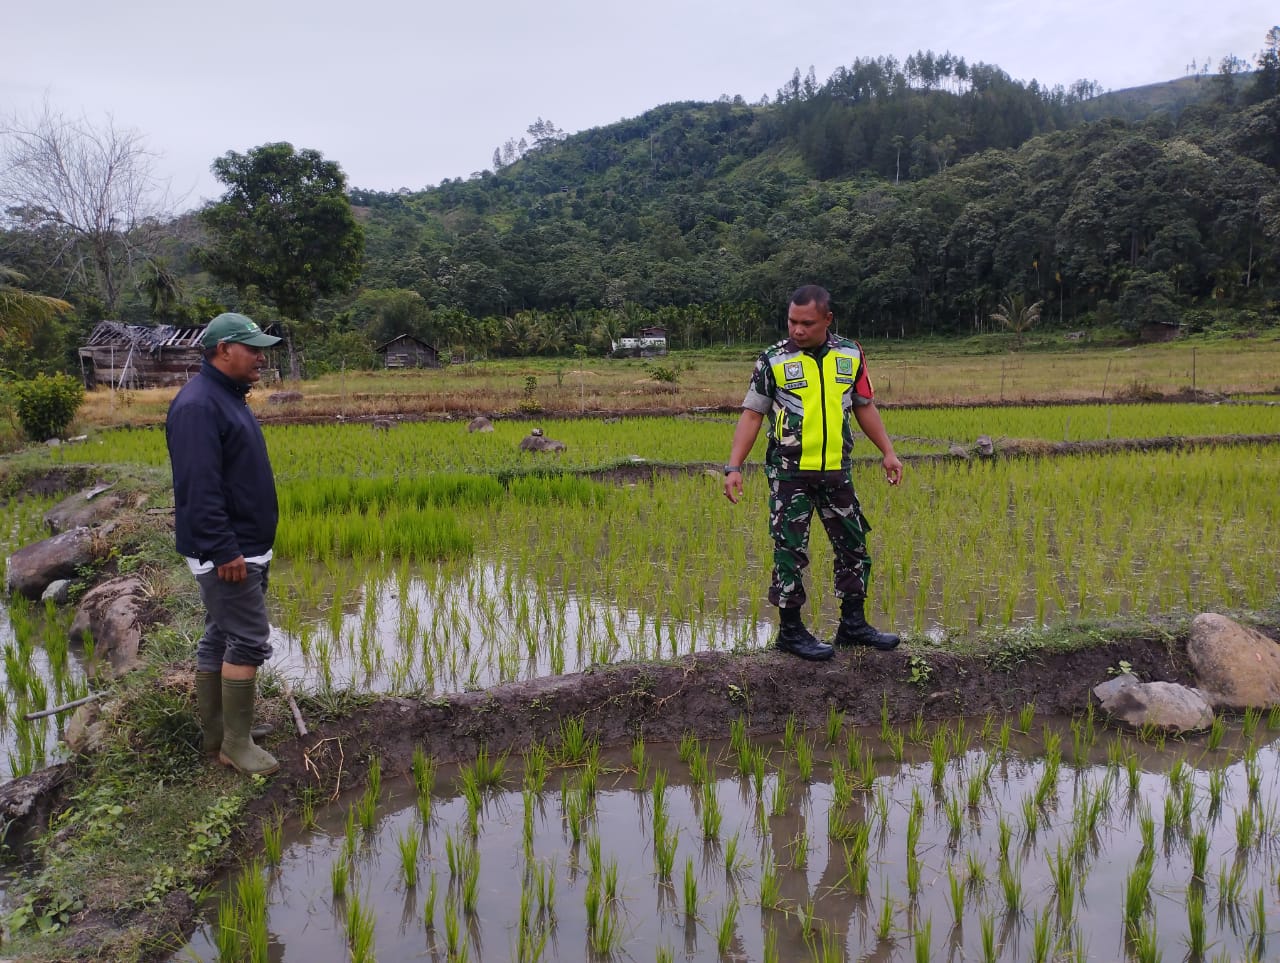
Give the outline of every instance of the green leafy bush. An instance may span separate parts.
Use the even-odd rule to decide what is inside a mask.
[[[11,389],[16,414],[23,431],[32,442],[62,436],[84,399],[84,386],[77,378],[64,374],[46,375],[40,374],[33,380],[15,383]]]

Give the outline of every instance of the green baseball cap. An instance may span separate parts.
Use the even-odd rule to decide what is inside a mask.
[[[233,342],[260,348],[270,347],[280,342],[281,338],[265,334],[253,320],[243,314],[227,312],[219,315],[212,320],[205,329],[200,339],[200,343],[206,350],[224,342]]]

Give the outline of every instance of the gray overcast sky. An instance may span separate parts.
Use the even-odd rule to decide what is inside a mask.
[[[1280,15],[1274,0],[1087,0],[1041,4],[1012,0],[934,0],[869,4],[855,0],[642,0],[626,4],[605,0],[474,0],[446,5],[387,0],[340,4],[329,0],[229,0],[208,6],[156,0],[11,2],[2,19],[11,39],[0,62],[0,113],[31,114],[46,97],[57,111],[139,130],[162,157],[158,167],[189,206],[222,193],[208,169],[214,157],[277,140],[316,149],[342,166],[352,186],[384,190],[417,189],[489,167],[494,147],[542,116],[570,133],[631,117],[662,103],[740,94],[750,101],[775,93],[795,69],[813,66],[820,81],[858,56],[905,55],[927,48],[997,65],[1019,80],[1066,85],[1084,77],[1114,90],[1183,76],[1190,62],[1217,64],[1228,53],[1251,61]]]

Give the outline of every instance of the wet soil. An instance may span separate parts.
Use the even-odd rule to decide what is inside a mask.
[[[906,646],[887,654],[868,649],[842,650],[828,663],[811,663],[773,651],[744,654],[706,652],[673,662],[612,665],[577,674],[536,679],[424,701],[398,698],[381,700],[333,722],[319,724],[308,736],[270,744],[282,767],[267,793],[253,804],[265,814],[297,797],[309,786],[327,798],[354,786],[364,776],[367,758],[379,755],[385,775],[407,773],[416,746],[440,761],[471,758],[482,745],[492,753],[518,753],[539,741],[556,746],[563,719],[580,717],[604,747],[627,744],[638,735],[650,741],[677,741],[688,731],[702,738],[726,737],[732,721],[743,715],[751,733],[777,733],[792,715],[802,727],[822,727],[831,706],[842,712],[850,725],[878,724],[884,706],[892,722],[905,723],[921,712],[926,719],[1015,712],[1033,702],[1038,713],[1069,714],[1086,709],[1092,689],[1124,660],[1141,679],[1191,683],[1192,674],[1182,641],[1151,637],[1104,643],[1086,649],[1038,652],[1007,668],[994,668],[989,658]]]
[[[94,478],[97,470],[91,466],[68,466],[29,471],[0,471],[0,498],[46,497],[71,492],[88,485]]]

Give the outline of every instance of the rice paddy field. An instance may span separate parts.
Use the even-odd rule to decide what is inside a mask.
[[[493,433],[467,433],[464,422],[405,422],[387,431],[367,423],[265,426],[278,482],[284,485],[329,476],[395,480],[442,471],[497,475],[601,469],[636,460],[663,465],[722,464],[737,415],[704,415],[496,421]],[[1280,406],[1265,404],[1161,404],[1150,404],[888,409],[883,416],[899,454],[946,454],[951,444],[970,445],[982,434],[998,443],[1016,440],[1049,443],[1206,436],[1280,434]],[[55,463],[135,464],[165,467],[168,461],[160,428],[97,431],[86,444],[61,448],[52,457]],[[532,426],[540,426],[547,437],[565,442],[567,450],[558,454],[520,452],[517,444]],[[763,434],[752,457],[758,466],[764,450]],[[867,443],[858,452],[869,458],[876,450]]]
[[[1031,704],[1014,716],[977,718],[856,730],[832,709],[824,729],[752,739],[742,718],[718,741],[686,736],[677,747],[635,741],[628,751],[604,752],[570,718],[554,745],[536,744],[518,760],[484,755],[458,768],[415,755],[411,779],[383,786],[380,759],[371,760],[365,789],[287,826],[278,818],[264,826],[264,853],[225,881],[192,941],[174,959],[308,961],[344,950],[350,959],[532,960],[1259,960],[1273,958],[1277,813],[1276,714],[1256,713],[1186,742],[1108,734],[1087,714],[1070,720],[1039,718]]]
[[[528,423],[499,422],[492,433],[470,434],[458,423],[408,422],[388,431],[361,425],[268,426],[267,435],[280,485],[281,523],[272,572],[279,671],[308,688],[350,687],[388,693],[434,694],[583,669],[620,660],[673,658],[702,650],[751,650],[769,643],[774,619],[762,601],[771,562],[763,475],[749,471],[746,496],[736,507],[723,498],[719,466],[734,422],[726,416],[543,422],[544,432],[569,446],[560,454],[519,452]],[[926,458],[910,462],[903,486],[888,488],[873,456],[857,463],[854,482],[873,527],[871,601],[877,619],[920,644],[964,644],[1013,630],[1039,630],[1056,622],[1174,617],[1204,610],[1261,611],[1276,604],[1278,444],[1261,441],[1227,446],[1100,452],[1073,457]],[[1274,436],[1280,433],[1280,409],[1263,405],[1172,405],[889,410],[885,417],[903,455],[937,455],[982,433],[1023,443],[1179,436]],[[52,461],[164,466],[163,438],[158,430],[107,431],[50,455]],[[824,632],[835,622],[828,546],[819,534],[811,543],[810,621]]]
[[[67,636],[74,611],[15,597],[0,607],[0,651],[4,655],[0,672],[0,780],[31,772],[63,757],[57,720],[49,715],[29,720],[26,716],[85,696],[89,689],[81,652],[73,652]],[[51,499],[35,498],[6,506],[0,524],[8,535],[9,550],[47,536],[40,517],[53,504]]]
[[[749,734],[745,718],[726,731],[616,749],[599,746],[578,720],[564,719],[559,737],[513,758],[413,759],[411,779],[382,778],[382,760],[370,760],[354,795],[312,800],[263,824],[263,851],[219,888],[195,937],[173,959],[696,960],[1264,960],[1274,948],[1279,714],[1221,721],[1206,735],[1168,743],[1156,734],[1116,735],[1092,717],[1047,718],[1028,705],[1021,714],[857,729],[832,709],[825,730]],[[770,644],[776,622],[764,598],[771,562],[760,440],[740,505],[724,499],[721,471],[735,416],[701,414],[496,421],[493,433],[468,434],[463,420],[266,425],[282,506],[270,596],[276,653],[266,675],[319,698],[350,692],[425,699],[628,661],[670,660],[709,650],[752,653]],[[1280,560],[1280,409],[1270,404],[1164,404],[885,409],[883,419],[908,467],[901,487],[887,486],[871,444],[861,440],[853,479],[872,527],[871,611],[878,626],[903,632],[913,671],[927,684],[930,654],[1043,635],[1065,624],[1100,634],[1119,623],[1175,625],[1202,610],[1275,618]],[[56,723],[19,732],[21,714],[86,692],[85,674],[60,649],[58,613],[17,605],[0,628],[8,683],[0,734],[9,773],[24,773],[55,754]],[[48,465],[165,469],[164,435],[157,428],[94,429],[86,442],[40,453]],[[837,620],[826,539],[814,531],[806,620],[823,636]],[[46,504],[34,499],[8,506],[9,550],[35,537]],[[567,447],[558,455],[517,449],[533,424]],[[981,458],[975,442],[985,434],[998,454]]]

